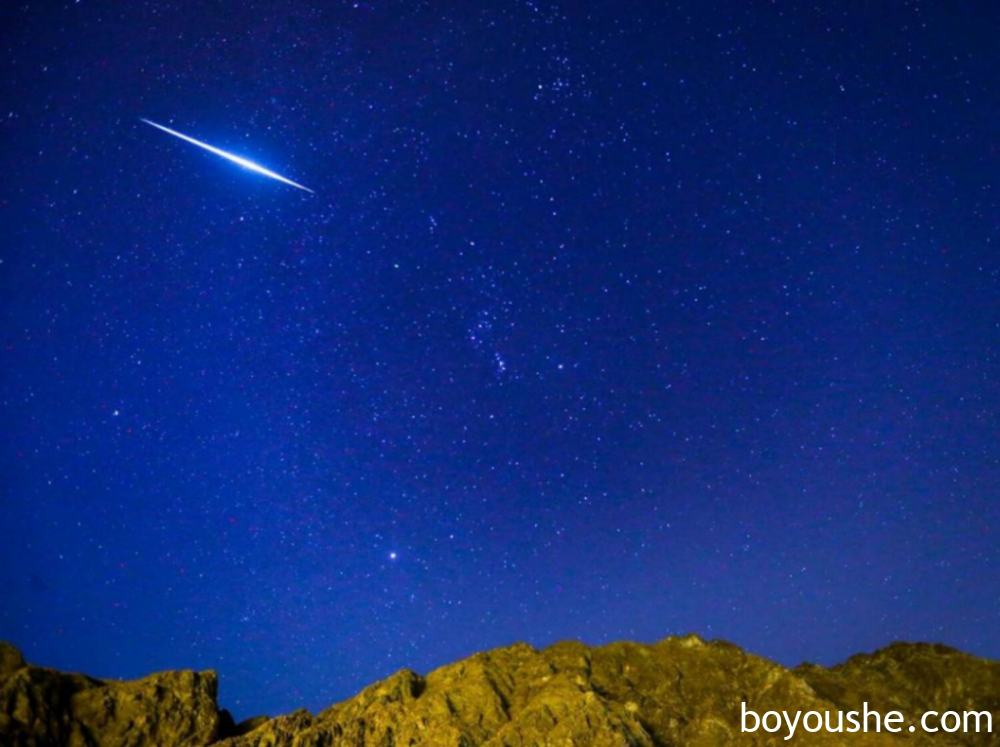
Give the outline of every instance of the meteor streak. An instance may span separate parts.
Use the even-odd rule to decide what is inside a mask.
[[[248,160],[229,153],[147,119],[141,119],[141,121],[176,137],[195,145],[235,163],[247,169],[310,193],[314,193],[314,191]]]

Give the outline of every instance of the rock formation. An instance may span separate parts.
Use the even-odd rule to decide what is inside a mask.
[[[214,672],[177,671],[154,674],[132,682],[104,681],[77,674],[65,674],[49,669],[26,665],[20,651],[0,641],[0,744],[15,747],[85,747],[111,745],[176,745],[180,747],[201,747],[217,740],[229,730],[225,714],[217,708],[217,678]]]
[[[649,645],[617,643],[597,648],[566,641],[539,651],[523,643],[475,655],[422,676],[405,669],[314,716],[304,710],[272,719],[256,718],[237,725],[216,705],[216,674],[186,671],[157,674],[132,682],[104,681],[26,665],[15,648],[0,643],[0,744],[16,747],[106,747],[157,745],[240,747],[579,747],[701,747],[786,744],[787,731],[741,733],[741,703],[757,712],[861,710],[862,702],[883,714],[898,709],[913,723],[925,710],[992,711],[994,733],[910,733],[810,734],[799,728],[791,742],[808,745],[889,746],[898,744],[1000,746],[1000,662],[979,659],[940,645],[895,644],[870,655],[859,655],[832,669],[809,664],[790,670],[728,644],[687,636]]]

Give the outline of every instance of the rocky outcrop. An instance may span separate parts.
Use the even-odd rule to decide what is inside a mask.
[[[133,682],[107,682],[26,666],[15,649],[0,647],[0,743],[15,745],[218,745],[222,747],[612,747],[701,747],[785,744],[784,733],[740,733],[741,703],[758,712],[859,710],[864,702],[883,713],[897,709],[912,719],[927,710],[990,710],[993,714],[993,734],[902,733],[834,734],[797,732],[793,740],[799,744],[880,747],[903,744],[983,746],[1000,744],[1000,663],[972,657],[942,646],[898,643],[870,655],[859,655],[830,670],[810,664],[790,670],[725,643],[691,637],[669,638],[654,645],[618,643],[598,648],[567,641],[539,651],[523,643],[483,653],[423,675],[405,669],[314,716],[304,710],[272,719],[256,718],[237,725],[215,706],[215,679],[212,673],[179,672],[156,675]]]
[[[214,672],[179,671],[159,673],[134,681],[104,681],[82,675],[61,673],[54,670],[26,665],[19,652],[8,644],[0,643],[0,744],[21,747],[102,747],[106,745],[175,745],[179,747],[202,747],[218,740],[224,733],[225,715],[217,708],[217,678]]]
[[[883,714],[894,710],[906,714],[921,714],[929,711],[944,712],[988,711],[992,713],[993,727],[992,734],[963,733],[941,738],[944,743],[971,745],[1000,745],[1000,662],[982,660],[943,645],[895,643],[872,654],[857,654],[842,664],[828,669],[808,663],[793,670],[820,696],[843,710],[860,710],[864,703]],[[932,740],[928,744],[941,744]]]
[[[992,710],[1000,723],[1000,665],[941,647],[897,644],[867,657],[856,657],[831,671],[809,665],[792,671],[723,642],[708,643],[695,636],[668,639],[650,646],[625,642],[593,649],[576,642],[560,643],[540,651],[523,644],[487,652],[430,673],[426,678],[405,670],[310,719],[302,717],[292,729],[287,722],[268,722],[237,739],[224,740],[225,747],[321,747],[380,747],[387,745],[459,747],[526,747],[534,745],[613,747],[646,747],[780,744],[785,734],[740,733],[741,703],[756,711],[833,711],[860,708],[866,696],[871,708],[919,716],[927,708],[946,710],[962,707]],[[912,744],[959,744],[949,735],[868,733],[851,735],[800,732],[794,740],[808,745],[895,745],[905,738]],[[996,734],[965,735],[962,745],[997,744]]]

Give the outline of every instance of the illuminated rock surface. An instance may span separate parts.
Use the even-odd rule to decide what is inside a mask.
[[[220,745],[224,747],[523,747],[548,745],[564,747],[647,747],[782,744],[788,732],[747,734],[740,731],[741,702],[754,711],[859,710],[864,702],[881,713],[900,710],[908,719],[901,734],[808,734],[799,726],[792,743],[822,745],[893,745],[902,743],[936,745],[997,745],[1000,726],[1000,663],[973,657],[946,647],[923,644],[895,644],[870,655],[859,655],[832,669],[807,664],[791,670],[745,652],[731,644],[687,636],[653,644],[617,643],[598,648],[567,641],[539,651],[523,643],[479,654],[422,676],[406,669],[313,716],[304,710],[272,719],[254,718],[237,725],[216,703],[217,678],[214,672],[171,671],[128,682],[108,681],[26,665],[17,649],[0,643],[0,744],[16,746]],[[993,716],[994,734],[909,733],[908,726],[926,711],[990,710]]]

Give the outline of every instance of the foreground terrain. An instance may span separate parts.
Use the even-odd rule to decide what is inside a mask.
[[[142,747],[146,745],[246,747],[523,747],[549,745],[563,747],[712,747],[716,745],[814,744],[819,745],[1000,745],[1000,662],[976,658],[941,645],[897,643],[872,654],[860,654],[831,669],[807,664],[791,670],[747,653],[732,644],[689,637],[669,638],[656,644],[617,643],[597,648],[566,641],[538,651],[525,643],[481,653],[423,676],[405,669],[314,716],[303,710],[275,718],[257,717],[238,724],[217,705],[217,678],[214,672],[175,671],[155,674],[133,681],[104,680],[28,665],[15,647],[0,642],[0,744],[15,747]],[[745,734],[740,731],[741,705],[758,712],[860,710],[863,702],[883,714],[898,709],[913,723],[924,711],[991,711],[994,733],[927,733],[810,734],[799,729],[791,741],[784,741],[787,732]]]

